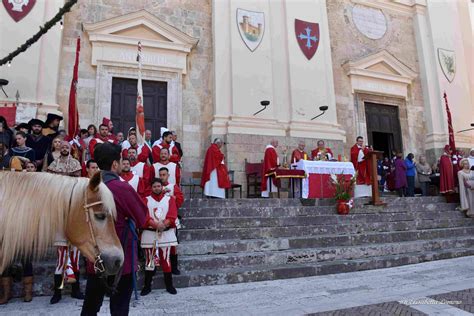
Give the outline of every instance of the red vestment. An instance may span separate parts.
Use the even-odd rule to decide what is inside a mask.
[[[168,144],[164,141],[158,144],[158,141],[153,144],[152,149],[152,154],[153,162],[156,162],[160,161],[160,152],[162,148],[166,148],[170,151],[170,155],[169,159],[171,162],[178,163],[180,162],[181,158],[179,154],[179,151],[176,146]]]
[[[278,155],[274,147],[269,145],[265,150],[263,166],[261,189],[262,192],[268,190],[267,185],[267,180],[269,178],[264,175],[268,174],[273,171],[278,167]],[[274,176],[273,178],[273,185],[278,186],[279,180],[278,182]]]
[[[319,154],[320,150],[321,149],[317,148],[311,151],[311,159],[314,160],[317,156],[318,158],[318,152]],[[330,148],[325,148],[325,155],[330,154],[329,158],[328,156],[327,159],[329,160],[334,158],[334,156]]]
[[[230,182],[227,168],[223,162],[224,160],[224,154],[220,150],[217,144],[211,144],[207,151],[205,156],[202,174],[201,183],[201,187],[204,188],[206,183],[210,180],[211,174],[214,169],[216,169],[217,176],[218,180],[218,187],[224,189],[230,188],[231,184]]]
[[[370,163],[365,158],[360,161],[359,160],[359,153],[361,152],[364,157],[371,151],[366,147],[362,148],[355,144],[351,149],[350,153],[351,155],[351,161],[353,164],[356,172],[358,173],[357,176],[356,184],[361,185],[371,185],[370,177],[371,179],[370,170]]]
[[[293,163],[295,163],[299,161],[300,160],[307,160],[308,156],[306,152],[304,151],[300,151],[299,149],[295,149],[292,154],[290,162]]]
[[[450,193],[454,192],[455,183],[454,180],[453,166],[450,155],[448,154],[443,154],[440,159],[439,167],[440,173],[440,193]]]

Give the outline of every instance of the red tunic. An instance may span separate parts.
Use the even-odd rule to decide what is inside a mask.
[[[363,150],[364,157],[371,151],[367,147],[361,148],[356,144],[351,148],[351,160],[357,173],[357,177],[356,184],[361,185],[371,185],[370,177],[371,179],[370,172],[370,166],[369,161],[365,160],[365,159],[360,162],[358,160],[360,150]]]
[[[301,160],[306,160],[308,157],[307,153],[304,151],[300,151],[299,149],[295,149],[292,154],[290,163],[295,163]]]
[[[313,160],[317,157],[319,152],[319,148],[317,148],[311,151],[311,157]],[[330,159],[334,158],[334,157],[333,153],[330,148],[325,148],[326,152],[326,154],[330,154],[329,160]]]
[[[158,144],[155,142],[152,147],[152,154],[153,162],[157,162],[160,161],[160,152],[162,148],[165,148],[170,149],[170,146],[171,150],[169,159],[171,162],[178,163],[181,159],[179,152],[176,146],[172,146],[172,147],[168,144],[165,142]]]
[[[128,152],[129,148],[133,148],[136,149],[137,153],[137,160],[140,162],[146,162],[150,155],[150,149],[145,145],[136,145],[135,147],[133,146],[126,148],[122,150],[122,157],[124,158],[128,158]]]
[[[278,167],[278,155],[274,147],[272,146],[267,146],[266,150],[265,150],[262,176],[261,191],[267,191],[267,181],[268,177],[264,176],[274,170]],[[277,186],[278,184],[278,180],[277,182],[275,178],[273,178],[273,185]]]
[[[151,182],[155,177],[154,169],[153,167],[141,162],[137,161],[133,162],[130,162],[132,168],[144,181],[147,187],[151,187]],[[141,170],[138,170],[138,164],[141,164]]]
[[[97,135],[96,137],[90,140],[89,145],[89,151],[91,159],[94,159],[94,149],[97,144],[108,142],[116,144],[116,141],[115,141],[109,137],[102,138],[100,135]]]
[[[204,162],[202,175],[201,182],[201,187],[204,188],[206,182],[210,181],[210,176],[213,170],[216,169],[218,181],[218,187],[224,189],[230,188],[231,184],[229,179],[227,167],[222,163],[224,159],[224,154],[220,150],[217,144],[211,144],[206,153]]]
[[[151,193],[151,189],[146,184],[143,178],[139,177],[138,183],[136,188],[136,192],[138,193],[140,197],[144,198],[145,197]],[[131,183],[130,182],[134,176],[135,176],[133,172],[129,171],[130,172],[122,172],[120,176],[123,180],[127,181],[135,189]]]
[[[440,193],[450,193],[454,192],[455,183],[454,180],[453,165],[451,159],[451,157],[447,154],[443,154],[440,159],[439,167],[440,171]]]

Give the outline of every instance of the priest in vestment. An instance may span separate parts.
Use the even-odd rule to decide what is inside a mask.
[[[351,161],[357,174],[356,184],[354,192],[354,197],[367,197],[372,195],[370,168],[370,161],[366,160],[366,156],[371,150],[366,146],[364,146],[364,139],[360,135],[357,139],[357,143],[352,147],[350,152],[351,156]]]
[[[270,181],[272,180],[271,188],[271,192],[277,192],[279,183],[276,178],[266,177],[265,175],[270,173],[276,169],[279,164],[279,160],[278,155],[276,149],[278,146],[278,141],[274,140],[265,148],[264,160],[262,173],[261,196],[264,197],[269,197],[270,189]]]
[[[224,155],[220,150],[223,145],[223,140],[216,138],[207,151],[205,157],[201,181],[201,187],[204,189],[204,195],[219,198],[225,198],[225,190],[231,187],[231,185],[228,174],[227,168],[224,162]]]
[[[453,165],[451,158],[451,149],[449,145],[445,145],[444,152],[440,159],[439,167],[440,173],[440,194],[446,194],[453,193],[455,186],[454,176]]]
[[[298,146],[293,152],[291,157],[291,161],[290,162],[294,164],[301,160],[307,160],[308,158],[308,156],[306,152],[305,151],[305,145],[304,141],[299,141]]]
[[[317,143],[317,148],[311,151],[311,156],[312,160],[316,160],[320,161],[320,160],[324,161],[328,161],[333,159],[334,157],[333,153],[331,149],[325,146],[325,142],[323,140],[319,140]]]

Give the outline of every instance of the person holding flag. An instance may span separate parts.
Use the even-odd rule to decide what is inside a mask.
[[[137,55],[138,69],[138,78],[137,91],[136,114],[136,129],[137,141],[138,145],[143,145],[145,142],[145,117],[143,100],[142,77],[141,70],[142,66],[141,55],[142,47],[141,42],[138,42],[138,51]]]

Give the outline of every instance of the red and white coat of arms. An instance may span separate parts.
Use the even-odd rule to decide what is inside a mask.
[[[2,0],[3,4],[5,7],[8,13],[13,19],[16,22],[18,22],[25,17],[25,16],[29,14],[33,7],[36,2],[36,0]]]

